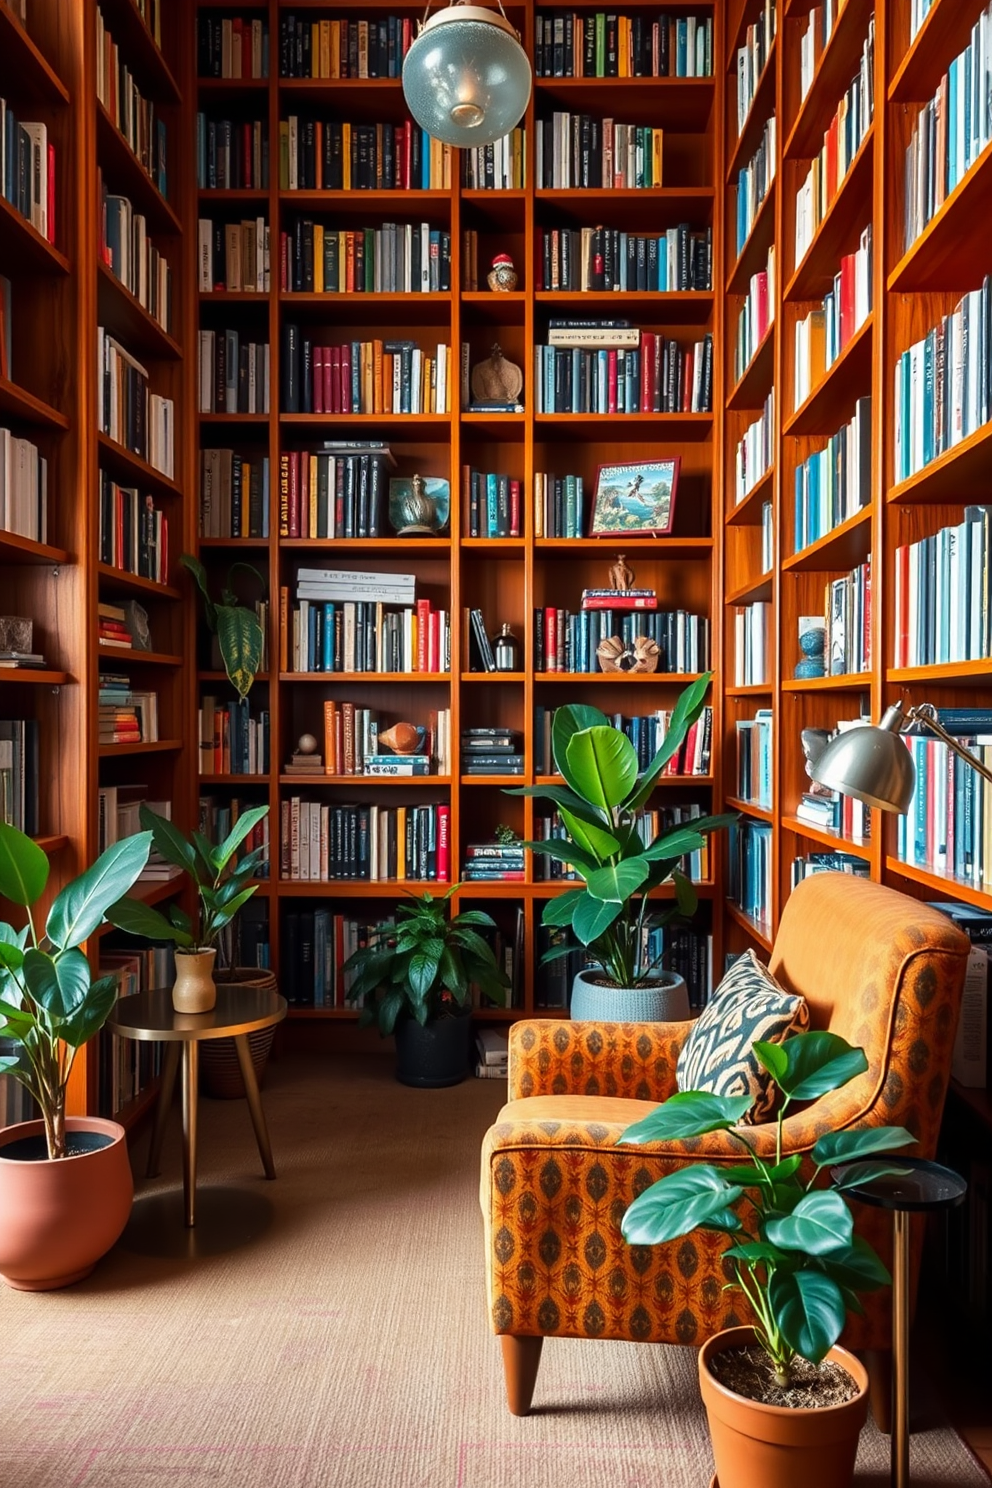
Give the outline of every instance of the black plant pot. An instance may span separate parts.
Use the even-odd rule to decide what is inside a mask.
[[[422,1026],[413,1018],[400,1018],[395,1027],[396,1059],[396,1078],[406,1085],[428,1088],[444,1087],[462,1082],[469,1075],[471,1042],[471,1009],[467,1008],[452,1015],[444,1015]]]

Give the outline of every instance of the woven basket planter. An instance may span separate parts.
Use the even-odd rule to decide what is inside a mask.
[[[201,1040],[199,1048],[199,1081],[201,1093],[217,1099],[243,1099],[246,1094],[233,1038]],[[279,991],[277,979],[271,971],[251,967],[225,969],[214,975],[217,985],[248,987],[274,992]],[[256,1079],[261,1087],[265,1068],[276,1032],[275,1026],[250,1033],[247,1037]]]

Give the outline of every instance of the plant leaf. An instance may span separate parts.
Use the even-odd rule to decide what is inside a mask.
[[[242,812],[228,836],[218,849],[221,869],[226,866],[240,845],[259,822],[267,816],[269,808],[266,804]]]
[[[437,978],[442,947],[434,955],[426,950],[418,951],[411,957],[407,973],[410,990],[418,1000],[426,998]]]
[[[568,745],[573,735],[587,728],[610,727],[609,720],[600,710],[586,704],[568,704],[556,709],[553,715],[551,740],[553,760],[558,771],[574,789],[580,789],[572,777],[567,757]]]
[[[863,1156],[891,1150],[915,1143],[916,1139],[911,1132],[902,1127],[871,1127],[845,1130],[828,1133],[819,1138],[812,1149],[813,1161],[819,1166],[848,1162]]]
[[[747,1186],[752,1186],[767,1181],[760,1169],[753,1165],[746,1165],[723,1170],[729,1181]],[[778,1164],[769,1166],[766,1172],[773,1183],[782,1183],[796,1173],[802,1162],[802,1154],[796,1153],[791,1155]]]
[[[647,865],[642,858],[630,858],[615,864],[605,866],[590,874],[587,879],[587,887],[590,894],[601,901],[622,905],[642,886],[648,875]]]
[[[472,909],[462,911],[450,921],[451,926],[478,925],[492,928],[495,924],[493,918],[484,911]]]
[[[689,1091],[676,1094],[639,1121],[626,1128],[620,1140],[625,1144],[648,1144],[695,1137],[734,1126],[752,1106],[753,1102],[751,1096],[727,1097],[699,1091]]]
[[[106,919],[115,927],[134,935],[154,941],[167,941],[186,948],[194,943],[190,932],[182,926],[173,923],[152,906],[125,897],[110,905],[106,912]]]
[[[641,808],[648,799],[661,772],[680,746],[691,724],[701,716],[712,677],[712,672],[706,672],[684,689],[677,700],[664,740],[646,770],[638,779],[635,790],[624,804],[626,810],[633,812]]]
[[[891,1284],[890,1273],[868,1242],[858,1235],[854,1235],[850,1246],[821,1258],[821,1267],[841,1288],[846,1287],[856,1292],[876,1289]]]
[[[563,838],[550,838],[542,840],[528,841],[522,843],[523,847],[533,852],[546,855],[556,860],[570,865],[581,871],[584,878],[601,866],[599,860],[582,846]]]
[[[180,556],[180,561],[192,575],[203,597],[205,615],[209,629],[215,632],[217,628],[216,617],[216,609],[209,592],[208,581],[205,567],[199,559],[192,555],[184,553]]]
[[[846,1320],[846,1305],[837,1284],[828,1276],[818,1270],[806,1269],[787,1273],[776,1272],[770,1279],[768,1291],[770,1303],[778,1326],[790,1347],[803,1357],[814,1363],[819,1363],[838,1339]]]
[[[247,696],[261,664],[264,636],[261,624],[256,613],[241,605],[216,605],[217,635],[224,667],[229,679],[243,699]]]
[[[590,855],[593,867],[597,866],[621,850],[621,844],[615,835],[599,825],[584,822],[566,808],[559,808],[562,822],[573,842]]]
[[[705,838],[691,826],[681,826],[668,834],[658,838],[649,845],[643,848],[641,855],[646,861],[651,862],[664,858],[672,858],[677,860],[687,853],[695,851],[702,847]]]
[[[84,1003],[90,987],[90,973],[88,960],[82,952],[75,948],[65,951],[56,958],[33,948],[24,953],[23,975],[32,999],[52,1020],[59,1021],[71,1017]]]
[[[622,803],[637,777],[637,754],[629,739],[619,730],[608,725],[585,729],[573,734],[566,747],[566,758],[570,773],[568,777],[581,796],[592,805],[608,811]]]
[[[502,788],[504,794],[530,797],[549,800],[560,807],[566,809],[587,824],[602,827],[608,824],[605,815],[587,802],[567,786],[546,785],[511,788]]]
[[[841,1087],[869,1068],[863,1049],[853,1047],[839,1035],[825,1031],[812,1031],[792,1036],[779,1045],[770,1045],[758,1040],[753,1046],[755,1054],[785,1094],[796,1100],[812,1100]],[[778,1049],[778,1053],[771,1055],[769,1049]]]
[[[113,845],[104,852],[89,869],[64,887],[51,906],[46,925],[46,934],[53,945],[62,950],[80,945],[103,922],[107,909],[129,891],[146,865],[152,840],[151,831],[143,831]]]
[[[574,912],[580,900],[587,898],[587,891],[583,887],[568,890],[546,901],[542,911],[541,924],[562,927],[572,925]]]
[[[899,1164],[898,1159],[887,1160],[881,1159],[875,1161],[865,1160],[854,1163],[837,1177],[831,1180],[834,1188],[838,1190],[850,1190],[885,1177],[906,1175],[913,1170]]]
[[[146,803],[142,801],[139,811],[139,818],[142,828],[151,831],[153,844],[157,852],[170,863],[190,873],[195,873],[196,853],[186,837],[170,819],[154,812]]]
[[[683,1236],[718,1217],[725,1222],[730,1206],[740,1197],[742,1190],[726,1182],[719,1170],[709,1164],[697,1164],[666,1175],[640,1194],[627,1209],[621,1221],[621,1231],[628,1244],[658,1245]]]
[[[617,902],[605,902],[595,898],[585,891],[581,891],[582,896],[575,906],[572,914],[571,923],[574,934],[583,945],[589,946],[594,942],[612,925],[622,912],[622,905]]]
[[[32,839],[15,827],[0,821],[0,896],[23,907],[32,905],[44,892],[49,877],[49,859]]]
[[[817,1191],[806,1194],[788,1215],[768,1220],[763,1227],[766,1238],[780,1247],[818,1256],[848,1247],[851,1243],[853,1231],[853,1220],[850,1210],[840,1194],[830,1191]]]
[[[94,981],[90,987],[84,1003],[68,1018],[61,1023],[58,1030],[59,1037],[72,1048],[79,1048],[100,1030],[106,1021],[117,1000],[119,990],[117,974],[113,974]]]

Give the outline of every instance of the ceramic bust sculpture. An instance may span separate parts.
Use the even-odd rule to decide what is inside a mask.
[[[397,501],[397,515],[401,524],[397,528],[397,535],[404,535],[416,533],[432,536],[437,534],[439,526],[435,504],[426,491],[424,480],[420,474],[414,474],[411,479],[411,489]]]

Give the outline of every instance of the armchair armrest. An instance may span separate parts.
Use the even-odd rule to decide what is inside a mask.
[[[510,1027],[508,1094],[510,1100],[541,1095],[574,1094],[608,1096],[661,1102],[675,1091],[676,1063],[691,1023],[599,1023],[552,1019],[519,1021]]]

